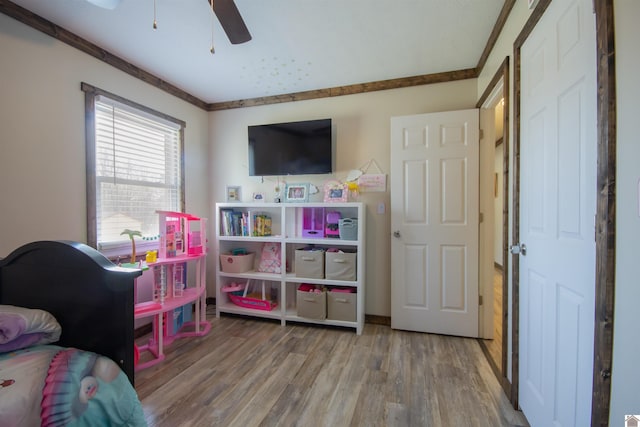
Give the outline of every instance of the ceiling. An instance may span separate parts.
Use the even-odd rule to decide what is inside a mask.
[[[231,45],[217,19],[213,19],[208,0],[155,0],[157,29],[153,30],[154,0],[124,0],[113,10],[103,9],[83,0],[11,0],[16,4],[48,20],[207,103],[215,103],[263,97],[473,68],[477,66],[505,0],[234,0],[252,36],[252,40],[243,44]],[[215,54],[209,53],[213,36]]]

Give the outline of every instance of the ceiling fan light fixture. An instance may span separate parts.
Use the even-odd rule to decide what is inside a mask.
[[[153,0],[153,26],[152,24],[153,30],[157,30],[156,10],[156,0]]]
[[[210,52],[212,55],[215,54],[214,41],[214,21],[215,17],[214,4],[214,0],[211,0],[210,5],[211,3],[211,45]]]

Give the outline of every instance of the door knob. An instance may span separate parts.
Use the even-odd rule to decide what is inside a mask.
[[[512,245],[510,248],[510,252],[515,255],[522,254],[520,255],[526,256],[526,253],[527,249],[525,244],[523,243],[519,243],[521,244]]]
[[[400,232],[397,230],[393,232],[393,236],[396,238],[400,238],[401,236]]]

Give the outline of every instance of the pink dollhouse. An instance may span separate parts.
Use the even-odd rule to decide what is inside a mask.
[[[160,242],[158,256],[161,258],[170,258],[183,255],[199,255],[203,253],[206,242],[206,236],[205,232],[206,228],[205,219],[186,213],[167,211],[156,211],[159,215],[159,220]]]

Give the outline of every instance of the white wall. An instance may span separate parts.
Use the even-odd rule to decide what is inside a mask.
[[[208,113],[153,87],[75,49],[57,41],[0,13],[0,51],[2,55],[0,62],[0,219],[0,257],[8,255],[12,250],[27,242],[48,239],[62,239],[86,242],[86,197],[84,92],[79,88],[83,81],[185,121],[186,202],[188,211],[197,215],[205,216],[209,214],[207,149]]]
[[[614,0],[615,18],[615,41],[617,92],[617,119],[616,240],[616,263],[613,370],[612,377],[610,425],[622,425],[625,414],[640,414],[640,371],[638,364],[640,353],[640,335],[638,331],[638,318],[640,299],[640,269],[638,244],[640,237],[639,183],[640,179],[640,139],[637,128],[638,117],[640,117],[640,56],[638,48],[640,37],[640,2],[636,0]]]
[[[334,121],[337,142],[336,171],[335,175],[288,177],[287,182],[311,182],[321,187],[323,182],[331,178],[344,180],[349,170],[359,168],[371,159],[375,160],[387,175],[390,169],[389,155],[390,117],[411,114],[472,108],[476,101],[476,80],[464,81],[369,93],[215,112],[211,112],[210,131],[212,146],[210,152],[210,166],[214,174],[210,197],[213,203],[225,200],[225,185],[242,185],[243,200],[249,201],[253,191],[265,191],[268,201],[273,198],[276,180],[270,179],[261,184],[259,179],[249,177],[247,170],[247,125],[330,117]],[[365,314],[390,317],[390,229],[389,192],[381,193],[362,193],[359,200],[367,204],[366,257],[366,293]],[[386,214],[377,214],[377,206],[381,201],[386,207]],[[322,195],[318,194],[313,200],[322,201]]]

